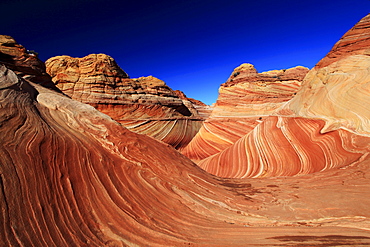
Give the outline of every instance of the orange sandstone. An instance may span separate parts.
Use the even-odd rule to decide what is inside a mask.
[[[203,117],[198,114],[198,102],[188,100],[187,98],[181,98],[161,80],[152,76],[130,79],[126,73],[117,64],[113,58],[104,54],[91,54],[82,58],[74,58],[67,56],[59,56],[51,58],[46,62],[47,70],[55,84],[66,94],[72,98],[91,105],[100,111],[108,115],[134,132],[148,135],[165,142],[179,149],[186,145],[190,141],[200,128]]]
[[[294,96],[298,90],[304,77],[307,73],[308,69],[300,66],[285,70],[275,70],[266,72],[258,73],[252,64],[242,64],[234,70],[226,83],[222,84],[219,90],[219,96],[210,117],[204,122],[202,127],[197,134],[182,153],[196,162],[223,150],[230,146],[243,136],[249,132],[262,121]]]

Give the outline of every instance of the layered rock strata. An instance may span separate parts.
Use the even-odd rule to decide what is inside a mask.
[[[181,148],[187,144],[199,130],[203,117],[198,114],[198,110],[195,108],[198,102],[192,101],[186,98],[181,98],[161,80],[152,76],[130,79],[127,74],[116,63],[113,58],[104,54],[92,54],[82,58],[74,58],[67,56],[60,56],[51,58],[46,62],[47,72],[51,75],[54,82],[63,92],[72,98],[82,102],[93,106],[100,111],[108,115],[129,129],[135,132],[148,135],[165,142],[177,148]]]
[[[195,161],[199,161],[223,150],[230,146],[242,137],[251,131],[256,126],[294,96],[298,90],[304,77],[309,72],[307,68],[300,66],[285,70],[274,70],[266,72],[258,73],[252,64],[243,64],[234,70],[226,83],[222,84],[219,90],[219,96],[210,117],[203,123],[202,127],[198,133],[186,148],[181,152],[185,155]]]
[[[44,63],[39,59],[36,52],[28,50],[23,46],[17,43],[12,37],[5,35],[0,35],[0,63],[12,70],[20,76],[26,79],[37,83],[54,90],[59,91],[55,86],[50,77],[46,72],[46,68]]]
[[[312,174],[300,177],[259,179],[224,179],[215,177],[203,171],[175,150],[147,136],[135,134],[90,106],[73,100],[39,85],[23,80],[10,70],[0,65],[0,220],[0,242],[5,246],[217,246],[252,246],[305,245],[309,246],[326,245],[336,245],[361,246],[370,244],[370,214],[368,208],[370,201],[370,161],[367,159],[346,169]]]
[[[291,115],[297,115],[307,117],[319,117],[325,120],[326,123],[322,132],[327,132],[341,128],[364,135],[369,135],[370,131],[370,109],[366,106],[370,103],[369,94],[369,89],[370,75],[369,71],[370,63],[370,14],[364,18],[351,29],[336,43],[332,49],[310,72],[305,79],[305,82],[296,97],[283,108],[280,114]]]
[[[370,58],[367,51],[370,47],[369,37],[370,31],[370,19],[367,15],[355,27],[348,31],[323,60],[308,73],[295,97],[275,112],[273,116],[269,117],[260,125],[233,145],[220,153],[201,161],[199,165],[207,171],[219,176],[232,177],[287,176],[310,173],[329,169],[346,167],[364,158],[369,152],[368,146],[370,133],[369,122],[370,117],[368,85],[370,80],[369,74]],[[341,54],[346,54],[341,57],[336,57]]]

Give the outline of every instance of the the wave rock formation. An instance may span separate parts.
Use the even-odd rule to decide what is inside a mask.
[[[368,69],[370,65],[369,51],[370,45],[370,16],[367,16],[345,34],[341,40],[336,44],[326,57],[321,60],[304,78],[302,85],[293,99],[287,102],[274,112],[251,132],[244,136],[231,146],[221,152],[203,160],[198,163],[200,167],[213,174],[224,177],[234,177],[289,176],[309,173],[347,166],[367,155],[369,150],[368,143],[370,134],[369,119],[370,119],[368,84],[370,80]]]
[[[219,153],[202,160],[200,164],[211,172],[228,178],[215,176],[205,171],[172,147],[149,136],[134,133],[90,105],[71,99],[54,87],[39,65],[36,54],[22,55],[23,47],[16,45],[7,35],[4,39],[7,45],[0,46],[0,246],[57,246],[300,246],[370,246],[370,174],[368,112],[366,105],[368,98],[368,55],[370,14],[347,33],[328,55],[306,77],[293,99],[284,103],[269,116],[265,116],[250,132]],[[315,96],[319,104],[311,103]]]

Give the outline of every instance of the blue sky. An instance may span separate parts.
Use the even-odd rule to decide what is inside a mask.
[[[165,81],[171,88],[181,90],[188,96],[210,104],[216,101],[220,84],[224,83],[235,67],[245,62],[252,63],[259,72],[275,69],[282,69],[300,65],[311,68],[323,57],[348,29],[370,12],[370,0],[349,0],[276,1],[258,0],[252,1],[228,0],[146,1],[73,0],[57,1],[53,0],[43,1],[1,0],[0,7],[1,34],[11,35],[28,49],[37,51],[43,61],[55,55],[69,55],[75,57],[81,57],[93,53],[104,53],[112,56],[123,69],[133,78],[143,76],[152,75]]]

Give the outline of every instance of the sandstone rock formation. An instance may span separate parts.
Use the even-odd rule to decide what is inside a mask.
[[[264,121],[251,132],[222,152],[199,162],[199,166],[212,173],[219,176],[232,177],[287,176],[310,173],[340,167],[345,167],[363,159],[369,152],[369,142],[370,130],[369,126],[370,112],[367,106],[369,100],[367,87],[370,80],[368,70],[370,63],[368,52],[370,45],[369,39],[370,33],[370,19],[368,15],[344,35],[344,36],[334,47],[332,51],[307,74],[296,96]],[[341,58],[339,54],[345,54]]]
[[[204,113],[198,114],[198,109],[203,109],[199,112],[204,112],[205,107],[200,102],[192,101],[186,98],[180,98],[178,94],[171,89],[161,80],[152,76],[130,79],[127,74],[116,63],[113,58],[104,54],[92,54],[82,58],[74,58],[67,56],[59,56],[51,58],[46,62],[47,72],[51,75],[54,82],[62,91],[73,99],[89,104],[93,106],[100,111],[110,116],[115,120],[134,132],[148,135],[165,142],[179,149],[186,145],[198,131],[204,118]]]
[[[0,241],[3,246],[206,246],[322,246],[335,245],[360,246],[370,244],[370,213],[368,209],[370,185],[370,159],[341,170],[333,170],[298,177],[253,179],[224,179],[215,177],[205,172],[175,150],[149,137],[132,133],[110,118],[88,105],[75,101],[44,87],[22,79],[0,64],[0,220]]]
[[[332,49],[316,66],[316,68],[322,68],[347,57],[355,55],[370,55],[370,49],[369,51],[370,43],[370,34],[368,30],[369,28],[370,16],[368,15],[363,18],[352,28],[336,43]]]
[[[341,168],[349,165],[364,158],[370,152],[370,138],[354,134],[344,130],[333,131],[323,134],[320,132],[324,126],[324,121],[314,119],[270,116],[250,132],[227,149],[220,153],[203,160],[199,162],[199,166],[205,170],[213,174],[224,177],[244,178],[247,177],[262,177],[293,176],[299,174],[307,174],[335,168]]]
[[[290,115],[298,115],[306,117],[318,117],[325,120],[326,124],[322,132],[326,132],[340,128],[364,135],[369,135],[370,131],[370,122],[368,121],[370,114],[370,110],[367,106],[370,102],[368,90],[368,86],[370,79],[369,69],[370,63],[370,14],[364,18],[344,35],[334,46],[327,56],[320,61],[305,78],[305,82],[297,96],[281,111],[281,114]]]
[[[55,86],[51,80],[51,78],[46,72],[45,64],[38,58],[36,52],[27,50],[26,48],[16,42],[12,37],[5,35],[0,35],[0,63],[11,69],[15,72],[20,76],[49,88],[59,91]]]
[[[233,71],[227,82],[220,86],[218,99],[210,117],[204,122],[202,127],[196,136],[182,152],[185,155],[195,161],[199,161],[223,150],[230,146],[243,136],[250,132],[256,126],[295,95],[299,88],[304,77],[309,72],[307,68],[300,66],[285,70],[275,70],[266,72],[258,73],[252,64],[242,64]]]

